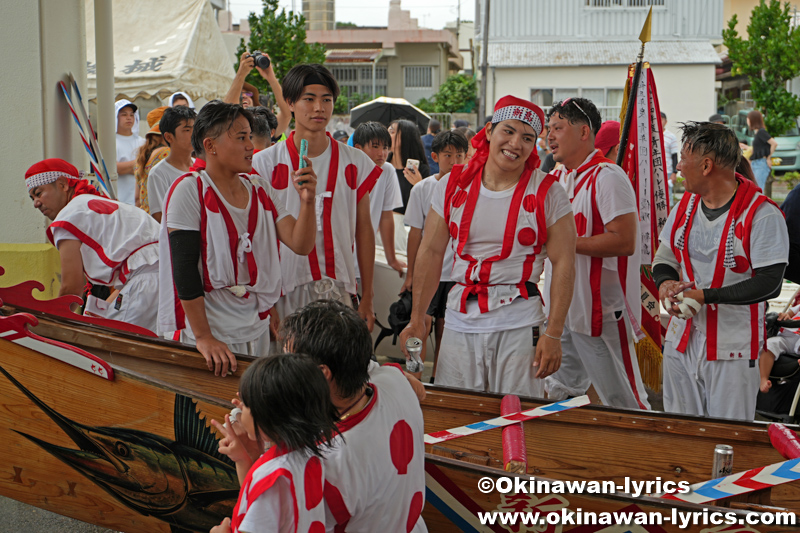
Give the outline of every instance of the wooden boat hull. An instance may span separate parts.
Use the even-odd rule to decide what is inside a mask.
[[[177,398],[191,398],[196,404],[197,419],[222,418],[237,387],[238,378],[216,378],[206,370],[199,353],[173,343],[116,332],[39,312],[39,325],[31,328],[43,336],[72,344],[110,362],[116,380],[108,381],[31,350],[0,339],[0,366],[42,403],[69,420],[85,426],[143,432],[169,443],[181,441],[175,430]],[[767,425],[587,406],[524,423],[528,455],[528,476],[555,481],[611,481],[623,487],[626,479],[700,482],[709,479],[715,444],[733,444],[735,472],[782,461],[768,442]],[[430,531],[678,531],[679,527],[664,520],[661,526],[621,529],[566,524],[519,527],[480,526],[476,513],[505,510],[538,511],[653,512],[671,520],[673,512],[734,512],[737,520],[744,517],[742,509],[765,510],[764,504],[800,512],[800,484],[786,484],[750,497],[751,503],[731,503],[732,509],[713,505],[702,506],[624,494],[561,494],[556,491],[521,495],[479,492],[480,478],[517,477],[502,471],[502,441],[500,431],[494,430],[426,447],[427,501],[423,514]],[[64,448],[79,448],[60,425],[6,376],[0,374],[0,437],[8,444],[1,453],[0,494],[85,521],[122,531],[168,530],[189,513],[177,515],[131,503],[66,462],[41,442]],[[422,404],[427,432],[441,431],[499,416],[501,397],[429,386],[427,399]],[[682,530],[709,533],[713,531],[800,531],[799,526],[765,525],[730,528],[701,523]],[[220,466],[214,475],[195,474],[205,493],[230,490],[229,471]],[[220,516],[231,503],[209,502],[213,507],[193,511],[204,516]],[[180,528],[203,532],[205,525],[183,522]],[[523,410],[543,404],[543,400],[523,399]],[[252,359],[240,358],[238,376]]]

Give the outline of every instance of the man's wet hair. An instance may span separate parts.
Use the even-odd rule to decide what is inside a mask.
[[[736,136],[733,130],[722,124],[707,122],[691,122],[681,123],[682,137],[682,143],[690,152],[704,157],[713,154],[712,158],[716,165],[733,171],[738,166],[741,155],[741,150]]]
[[[182,122],[185,121],[195,120],[197,116],[195,110],[181,104],[180,106],[170,107],[166,108],[159,123],[159,128],[166,143],[169,147],[169,143],[164,135],[165,133],[169,133],[174,136],[176,130],[180,127]]]
[[[355,130],[352,137],[354,146],[358,145],[364,148],[373,142],[377,142],[386,148],[391,147],[392,141],[391,137],[386,126],[378,122],[371,121],[360,124]]]
[[[568,98],[553,105],[547,115],[548,122],[557,113],[568,121],[570,125],[583,124],[588,125],[595,135],[598,133],[602,122],[602,118],[594,103],[588,98]]]
[[[267,107],[261,106],[257,106],[248,109],[253,115],[252,133],[254,137],[264,138],[271,137],[273,130],[277,129],[278,125],[277,117]]]
[[[203,142],[205,138],[210,138],[214,139],[227,132],[235,121],[240,117],[244,117],[248,122],[251,128],[253,127],[253,117],[252,113],[238,104],[232,104],[223,102],[219,100],[212,100],[205,105],[197,116],[192,134],[192,145],[197,156],[201,157],[204,152]]]
[[[303,94],[303,89],[308,85],[320,84],[325,86],[330,90],[334,102],[340,93],[340,89],[336,80],[330,71],[322,65],[318,64],[300,64],[292,68],[284,77],[281,85],[284,99],[286,102],[291,104],[297,102]]]
[[[338,412],[331,400],[329,387],[324,375],[311,357],[300,354],[282,354],[259,358],[248,367],[240,381],[239,391],[243,404],[249,408],[256,428],[277,445],[281,445],[292,451],[299,450],[311,455],[321,456],[321,447],[331,447],[331,442],[337,432],[336,423],[339,419]]]
[[[453,130],[443,131],[437,134],[432,141],[431,150],[432,153],[439,153],[451,145],[455,151],[466,153],[468,150],[469,144],[464,133],[457,129]]]
[[[344,398],[349,398],[359,393],[369,380],[368,369],[373,352],[371,335],[364,320],[351,308],[336,300],[320,300],[309,304],[285,318],[281,326],[280,339],[284,346],[291,351],[310,355],[317,364],[328,366],[339,393]]]

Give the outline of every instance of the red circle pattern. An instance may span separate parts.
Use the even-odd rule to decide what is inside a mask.
[[[414,455],[414,444],[413,433],[408,423],[404,420],[400,420],[394,426],[390,435],[390,448],[391,460],[399,475],[407,475],[408,467]]]
[[[531,194],[524,197],[522,205],[526,212],[534,212],[536,208],[536,195]]]
[[[322,522],[316,521],[311,524],[309,528],[308,533],[325,533],[325,526]]]
[[[457,239],[458,237],[458,227],[455,222],[451,222],[450,227],[450,234],[453,239]]]
[[[412,498],[409,511],[406,527],[407,533],[411,532],[416,524],[421,514],[423,506],[423,497],[422,492],[416,492]]]
[[[289,175],[288,166],[284,164],[277,164],[273,172],[272,180],[272,184],[273,188],[280,190],[284,190],[288,187],[289,179]]]
[[[741,256],[735,256],[734,259],[735,265],[732,269],[733,272],[738,273],[745,273],[749,268],[749,262],[745,257]]]
[[[322,466],[319,457],[313,456],[308,461],[305,468],[304,475],[305,504],[307,510],[313,509],[319,505],[322,500],[323,494],[323,485]]]
[[[578,236],[582,236],[586,233],[587,227],[587,220],[585,215],[581,213],[575,214],[575,221],[577,233]]]
[[[536,241],[536,233],[532,228],[528,227],[519,231],[518,237],[518,241],[524,246],[532,246]]]
[[[93,211],[99,214],[103,214],[107,215],[113,213],[120,208],[117,204],[110,202],[96,199],[92,199],[87,202],[87,206]]]
[[[206,192],[204,196],[204,202],[207,209],[215,213],[219,213],[220,209],[217,198],[213,191],[209,188]]]
[[[346,181],[349,187],[354,190],[357,188],[358,168],[353,164],[349,164],[345,169],[345,175]]]
[[[465,190],[460,190],[454,194],[452,202],[453,207],[457,208],[462,206],[465,202],[467,198],[467,194]]]

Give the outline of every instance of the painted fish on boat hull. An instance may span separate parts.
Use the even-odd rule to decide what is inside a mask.
[[[0,372],[60,427],[79,449],[73,449],[55,445],[28,434],[17,432],[80,473],[128,507],[146,516],[152,516],[169,524],[173,532],[196,531],[206,532],[231,514],[240,490],[235,468],[228,458],[217,452],[217,440],[197,412],[195,402],[190,398],[176,394],[174,411],[175,441],[144,431],[123,428],[87,426],[70,420],[42,402],[0,366]]]

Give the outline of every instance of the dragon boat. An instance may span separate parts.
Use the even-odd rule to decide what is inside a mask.
[[[203,357],[190,347],[158,338],[133,326],[71,314],[72,296],[43,302],[32,297],[35,281],[0,290],[0,440],[0,495],[117,531],[205,532],[231,514],[239,490],[234,466],[217,452],[217,437],[208,420],[223,418],[238,387],[238,377],[253,359],[241,356],[236,374],[222,379],[207,371]],[[522,408],[552,413],[523,423],[527,456],[526,474],[504,472],[502,429],[490,429],[501,412],[501,396],[429,386],[422,406],[427,434],[450,430],[461,438],[433,439],[426,446],[426,503],[423,513],[429,532],[635,532],[690,531],[699,533],[800,531],[797,525],[776,524],[778,512],[800,512],[800,484],[786,481],[800,478],[798,461],[785,461],[770,445],[766,424],[671,415],[587,405],[566,410],[553,409],[546,399],[522,398]],[[656,481],[699,483],[710,480],[715,445],[734,446],[734,472],[752,471],[738,479],[738,490],[718,481],[707,483],[686,501],[656,496]],[[498,512],[541,513],[535,524],[502,524]],[[758,512],[766,524],[746,524]],[[641,491],[628,480],[652,483]],[[693,517],[687,528],[674,521]],[[604,524],[608,520],[630,522],[626,525]],[[711,517],[733,523],[711,524]],[[484,493],[487,478],[495,488]]]

